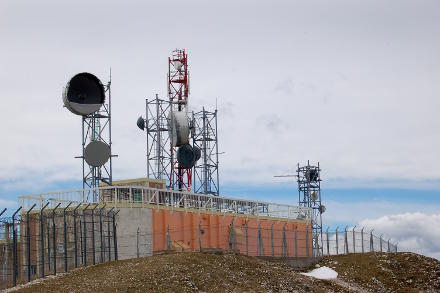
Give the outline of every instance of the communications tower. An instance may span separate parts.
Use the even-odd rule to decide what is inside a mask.
[[[184,112],[186,118],[188,116],[188,107],[189,85],[188,58],[184,49],[176,49],[168,59],[168,96],[171,106],[171,113]],[[170,147],[171,162],[170,166],[171,170],[169,176],[170,187],[174,189],[183,190],[183,189],[190,190],[192,182],[192,166],[189,168],[185,168],[177,159],[177,147],[173,146],[173,142],[171,140]]]
[[[297,172],[297,177],[299,197],[299,207],[307,207],[312,209],[312,241],[313,252],[315,256],[322,255],[323,251],[322,238],[322,215],[325,211],[325,206],[321,204],[321,194],[320,185],[321,181],[320,172],[321,171],[319,161],[317,166],[311,165],[308,160],[307,165],[303,166],[298,165]]]

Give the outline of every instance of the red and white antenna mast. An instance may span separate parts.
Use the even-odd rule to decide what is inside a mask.
[[[187,55],[184,49],[177,49],[172,52],[172,56],[168,58],[168,95],[171,105],[171,111],[176,112],[184,112],[188,118],[189,76],[187,59]],[[177,147],[173,146],[173,142],[170,143],[171,163],[171,170],[169,177],[170,187],[174,189],[185,190],[190,190],[192,181],[192,168],[185,168],[180,165],[177,159]]]

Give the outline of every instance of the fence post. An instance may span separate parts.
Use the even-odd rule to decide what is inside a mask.
[[[361,238],[362,246],[361,244],[362,253],[364,253],[364,235],[363,230],[364,232],[364,226],[361,230]]]
[[[283,238],[282,242],[283,254],[282,252],[283,256],[284,257],[288,257],[288,249],[287,245],[286,232],[285,228],[286,224],[284,224],[283,229]]]
[[[105,262],[104,261],[104,246],[103,235],[102,218],[102,210],[105,208],[106,204],[104,204],[104,206],[100,209],[99,213],[100,213],[99,217],[100,223],[100,246],[101,254],[101,263]]]
[[[246,220],[245,225],[246,241],[246,254],[247,256],[249,255],[248,251],[249,253],[248,248],[248,220]]]
[[[31,247],[30,243],[31,239],[30,231],[29,214],[36,205],[35,203],[27,212],[26,215],[26,224],[27,248],[27,279],[29,283],[31,279]]]
[[[117,241],[117,237],[116,216],[119,212],[119,209],[117,212],[113,212],[113,233],[114,251],[114,259],[117,260],[118,260],[118,254]]]
[[[75,268],[79,267],[78,266],[77,255],[78,257],[77,248],[77,223],[76,216],[77,216],[76,212],[78,208],[79,208],[81,204],[78,204],[73,211],[74,223],[74,260]]]
[[[49,205],[49,202],[48,202],[41,208],[40,213],[40,228],[41,252],[41,270],[42,268],[41,274],[43,279],[45,276],[44,267],[45,269],[45,261],[44,238],[44,223],[43,212],[45,208]]]
[[[340,254],[339,253],[339,249],[338,244],[339,243],[338,236],[338,231],[339,227],[337,227],[336,230],[336,255]]]
[[[352,232],[353,234],[353,253],[357,253],[356,252],[355,246],[356,248],[355,243],[355,232],[356,224],[353,228]]]
[[[271,245],[272,257],[274,257],[274,241],[273,237],[274,239],[273,232],[273,227],[274,223],[272,223],[271,228]]]
[[[136,238],[136,246],[137,258],[139,258],[139,227],[137,227]]]
[[[387,252],[390,253],[390,238],[388,241],[388,245]]]
[[[14,213],[12,217],[13,239],[13,283],[15,287],[17,283],[18,267],[18,258],[17,241],[17,237],[15,225],[15,217],[18,212],[22,209],[21,205]]]
[[[330,255],[329,244],[329,234],[328,230],[329,232],[329,227],[327,227],[326,232],[326,236],[327,240],[326,238],[327,246],[327,253],[328,257]]]
[[[199,223],[199,232],[198,230],[199,234],[198,232],[199,240],[199,251],[202,252],[202,242],[201,237],[202,231],[200,221]]]
[[[91,205],[90,204],[89,202],[85,208],[84,208],[82,213],[83,219],[83,223],[84,229],[83,227],[84,232],[83,241],[84,241],[83,248],[83,265],[86,266],[87,266],[87,235],[86,216],[86,212],[87,208]]]
[[[348,226],[346,226],[344,232],[344,253],[347,254],[349,253],[348,242],[348,234],[347,230]]]
[[[230,232],[229,239],[231,243],[231,247],[234,252],[235,250],[235,236],[234,219],[232,219],[230,228]]]
[[[56,276],[56,253],[57,248],[56,245],[56,229],[55,218],[56,210],[61,204],[62,203],[58,203],[58,204],[52,211],[52,218],[53,223],[52,228],[53,251],[54,251],[53,256],[54,276],[55,274]]]
[[[305,236],[306,244],[306,256],[309,257],[309,241],[308,239],[309,237],[308,233],[309,235],[308,230],[308,223],[306,226],[306,232],[305,230],[306,234]]]
[[[259,222],[258,228],[257,235],[258,233],[257,238],[257,256],[261,256],[262,251],[261,246],[261,227]]]
[[[297,227],[295,224],[294,231],[294,238],[295,252],[295,256],[297,259],[298,255],[297,242]]]
[[[91,215],[92,229],[92,249],[93,265],[97,264],[96,263],[96,259],[95,247],[95,233],[94,216],[94,212],[97,207],[98,207],[98,203],[91,211]]]
[[[110,230],[110,215],[114,208],[113,206],[107,213],[107,223],[108,241],[108,261],[111,261],[111,247]],[[115,196],[115,200],[116,202],[116,198]]]
[[[382,247],[382,238],[383,234],[381,234],[380,237],[380,252],[383,252]]]
[[[63,210],[64,231],[64,268],[66,273],[68,271],[67,256],[67,229],[66,216],[66,212],[67,208],[69,208],[72,203],[71,201]]]
[[[50,241],[51,243],[50,236],[50,216],[48,213],[47,219],[47,223],[46,227],[47,229],[47,234],[48,258],[48,267],[49,273],[51,270],[51,246]]]
[[[370,252],[374,252],[374,244],[373,233],[374,229],[370,231]]]

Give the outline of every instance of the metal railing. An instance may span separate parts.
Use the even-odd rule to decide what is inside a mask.
[[[19,199],[24,210],[29,209],[34,203],[41,208],[48,202],[51,207],[55,207],[60,202],[62,207],[70,203],[104,203],[115,208],[126,207],[154,207],[158,208],[165,207],[172,209],[190,209],[208,212],[228,213],[249,215],[259,217],[269,217],[289,219],[300,219],[309,220],[311,217],[311,209],[303,207],[259,201],[246,200],[229,197],[200,194],[188,192],[160,189],[138,186],[115,186],[111,187],[101,187],[93,189],[86,189],[61,191],[30,195],[21,195]]]

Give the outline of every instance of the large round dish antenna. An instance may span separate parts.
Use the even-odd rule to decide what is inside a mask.
[[[89,115],[99,110],[105,101],[105,92],[104,87],[100,80],[95,75],[85,72],[76,75],[70,79],[65,88],[63,94],[63,103],[68,110],[77,115]]]
[[[189,128],[187,116],[185,112],[183,111],[178,112],[170,111],[168,118],[169,136],[171,140],[173,147],[177,147],[182,146],[189,143]]]
[[[84,157],[87,163],[91,166],[95,167],[99,167],[103,165],[107,162],[110,157],[110,150],[109,146],[105,143],[101,141],[93,141],[88,144],[84,150]]]
[[[195,155],[193,149],[190,144],[186,144],[178,148],[177,153],[177,159],[179,163],[179,166],[184,167],[182,168],[188,169],[193,167],[195,162]]]

